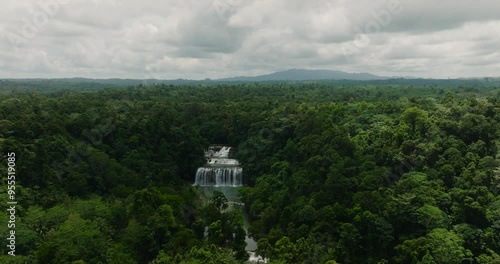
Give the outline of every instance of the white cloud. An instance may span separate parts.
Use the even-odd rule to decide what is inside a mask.
[[[500,17],[500,2],[492,0],[439,1],[383,0],[364,1],[328,0],[307,1],[297,0],[225,0],[145,1],[121,0],[31,0],[21,1],[7,0],[0,11],[0,77],[99,77],[144,78],[149,75],[159,78],[192,78],[196,79],[259,74],[291,68],[324,68],[360,72],[371,72],[379,75],[434,77],[489,76],[499,75]],[[390,4],[397,4],[401,12],[388,13]],[[221,15],[220,9],[213,7],[216,2],[228,12]],[[346,44],[354,48],[352,54],[345,54]],[[370,41],[368,45],[357,45],[362,39]],[[13,40],[23,40],[22,45],[13,45]],[[45,11],[48,19],[39,23]],[[370,28],[376,32],[365,32]]]

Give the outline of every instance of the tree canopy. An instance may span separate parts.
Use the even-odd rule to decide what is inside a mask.
[[[6,239],[0,241],[0,263],[242,263],[249,258],[244,246],[247,233],[258,242],[257,253],[276,263],[500,263],[500,166],[498,145],[500,137],[500,89],[496,87],[473,87],[441,84],[437,86],[417,83],[337,82],[246,83],[198,85],[173,84],[89,89],[64,89],[61,83],[32,89],[17,82],[1,82],[0,87],[0,147],[4,156],[9,152],[16,152],[17,245],[15,258],[9,258]],[[238,191],[244,204],[243,211],[233,210],[224,193],[216,191],[206,198],[199,187],[192,186],[197,168],[205,163],[204,150],[211,144],[232,145],[243,168],[245,186]],[[6,224],[0,224],[0,235],[6,238],[9,231]],[[9,215],[5,210],[0,213],[0,223],[7,223]],[[7,200],[5,181],[0,192],[3,201]],[[7,163],[4,157],[0,170],[7,172]]]

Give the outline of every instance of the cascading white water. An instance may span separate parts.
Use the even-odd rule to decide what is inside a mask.
[[[202,167],[197,170],[196,176],[195,185],[206,186],[242,186],[242,168],[238,167],[216,168],[218,167]]]
[[[243,182],[243,177],[242,168],[238,166],[239,164],[238,160],[229,158],[229,154],[231,150],[231,147],[223,146],[212,146],[205,152],[205,156],[207,159],[207,164],[203,167],[198,168],[195,180],[195,185],[204,186],[231,186],[233,187],[242,186]]]

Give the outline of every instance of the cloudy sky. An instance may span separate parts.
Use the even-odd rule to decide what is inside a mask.
[[[500,76],[500,0],[350,0],[163,0],[3,0],[0,12],[0,78],[50,77],[133,78],[147,78],[170,79],[181,78],[198,79],[261,74],[294,68],[343,70],[349,72],[368,72],[385,76],[410,76],[438,78],[484,76]]]

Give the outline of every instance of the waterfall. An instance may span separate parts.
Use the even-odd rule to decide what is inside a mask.
[[[206,186],[242,186],[242,168],[238,167],[229,167],[225,168],[217,167],[202,167],[198,169],[196,175],[195,185]]]
[[[230,186],[235,187],[243,185],[243,177],[242,168],[238,166],[239,164],[238,160],[229,158],[231,147],[225,146],[210,146],[208,150],[204,153],[208,163],[203,167],[198,168],[195,179],[195,185],[204,186],[213,186],[217,187],[222,186]]]
[[[229,201],[228,204],[233,205],[243,205],[238,196],[237,191],[234,187],[243,186],[243,172],[238,160],[229,158],[231,151],[231,147],[227,146],[221,146],[211,145],[206,152],[205,150],[205,156],[208,162],[202,167],[198,168],[195,179],[195,185],[203,186],[204,193],[205,192],[211,193],[213,189],[217,189],[223,192]],[[256,254],[255,251],[257,247],[257,244],[255,240],[247,235],[245,240],[247,244],[245,249],[250,255],[248,263],[267,263],[267,259],[264,259]],[[241,206],[239,210],[244,210]],[[247,224],[245,219],[245,221],[245,227]],[[205,230],[209,230],[207,226]]]

